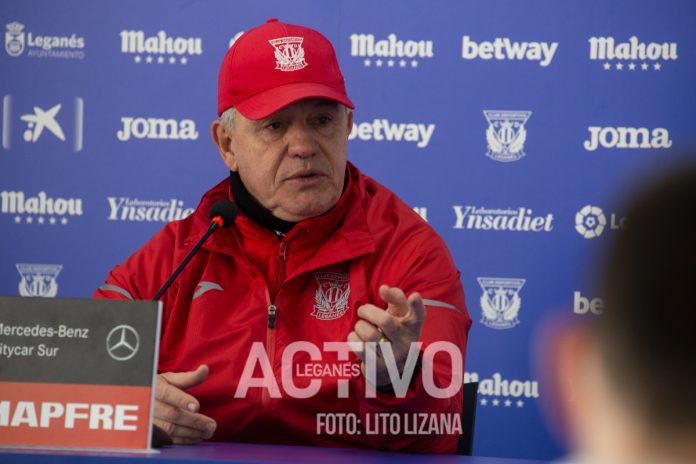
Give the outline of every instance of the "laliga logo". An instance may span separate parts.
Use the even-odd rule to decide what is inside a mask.
[[[270,40],[268,41],[274,48],[274,53],[276,60],[276,69],[283,71],[294,71],[301,70],[309,65],[304,58],[305,52],[302,47],[303,37],[284,37]]]
[[[609,223],[606,216],[600,207],[589,205],[585,205],[576,215],[576,221],[575,228],[578,233],[587,239],[592,239],[601,235],[608,224],[611,230],[616,230],[624,228],[626,224],[626,217],[617,218],[618,215],[611,213]]]
[[[585,238],[590,239],[597,237],[602,234],[607,223],[606,217],[601,208],[589,205],[585,205],[576,215],[576,223],[575,227],[577,232]]]
[[[501,162],[509,162],[516,161],[525,156],[524,149],[524,145],[527,135],[524,125],[531,115],[531,111],[484,110],[483,112],[489,124],[486,134],[487,145],[488,149],[486,155],[492,159]]]

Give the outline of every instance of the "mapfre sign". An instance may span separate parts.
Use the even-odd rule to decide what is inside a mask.
[[[0,297],[0,446],[25,447],[56,447],[141,450],[150,449],[153,399],[153,385],[156,369],[161,311],[159,303],[149,302]]]

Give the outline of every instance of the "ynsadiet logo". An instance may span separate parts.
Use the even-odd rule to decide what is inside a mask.
[[[656,128],[651,130],[643,127],[638,128],[630,127],[610,127],[588,126],[589,135],[589,139],[584,141],[583,145],[586,151],[594,151],[599,147],[611,149],[647,149],[668,148],[672,146],[672,142],[667,128]]]
[[[513,278],[500,278],[478,277],[478,282],[483,291],[480,301],[482,312],[482,318],[480,322],[489,328],[498,329],[509,329],[514,327],[520,323],[518,316],[521,305],[521,300],[519,293],[526,281],[525,279]]]
[[[202,55],[202,39],[197,37],[171,37],[163,30],[159,31],[155,36],[146,36],[144,31],[140,30],[124,30],[120,32],[121,42],[121,53],[134,55],[132,60],[136,63],[144,62],[148,64],[154,63],[161,64],[167,63],[170,64],[187,64],[190,57]]]
[[[127,197],[107,197],[110,210],[108,218],[109,221],[140,222],[169,222],[182,219],[190,215],[195,210],[192,208],[185,208],[182,200],[172,199],[168,201],[160,200],[140,200],[136,198],[132,199]]]
[[[525,156],[524,145],[527,135],[525,124],[531,115],[532,111],[483,110],[484,115],[489,124],[486,132],[487,148],[486,156],[496,161],[503,162],[509,162],[516,161]]]
[[[420,60],[433,57],[433,41],[429,40],[404,40],[398,39],[394,33],[387,35],[387,39],[380,40],[376,40],[374,34],[353,34],[350,36],[351,46],[351,56],[356,57],[364,58],[363,63],[364,67],[371,67],[374,63],[374,67],[401,68],[409,67],[414,68],[418,67]]]
[[[31,104],[25,99],[19,99],[19,106],[26,109],[15,112],[15,98],[10,94],[3,96],[3,113],[2,142],[4,150],[10,150],[13,145],[13,141],[19,134],[15,133],[15,125],[20,124],[22,128],[21,137],[24,142],[32,144],[41,143],[50,143],[55,141],[71,143],[74,152],[80,152],[83,147],[84,101],[81,97],[74,97],[70,103],[60,102],[53,102],[48,105],[39,106],[35,103]]]
[[[122,128],[117,133],[117,138],[122,142],[126,142],[132,138],[139,139],[182,140],[196,140],[199,135],[194,121],[190,119],[184,119],[180,121],[170,118],[155,118],[133,117],[121,117]]]
[[[62,269],[63,265],[45,264],[31,264],[17,263],[16,267],[20,275],[21,279],[18,287],[20,296],[27,297],[44,297],[51,298],[56,296],[58,291],[57,277]]]
[[[30,224],[34,223],[41,224],[47,223],[52,225],[59,223],[65,226],[68,222],[68,216],[81,216],[83,212],[81,199],[73,198],[56,198],[48,197],[45,192],[41,191],[37,196],[31,197],[26,197],[24,192],[20,191],[1,191],[0,196],[1,201],[0,208],[0,213],[5,214],[13,215],[15,224],[19,224],[23,222]]]
[[[627,42],[617,42],[614,37],[593,37],[589,38],[590,50],[590,60],[603,62],[602,66],[605,71],[617,70],[637,71],[635,70],[647,71],[651,68],[655,71],[660,71],[664,62],[678,60],[677,42],[652,42],[648,43],[639,41],[636,36],[631,36]]]
[[[315,272],[315,277],[317,284],[317,289],[315,295],[315,304],[313,308],[312,316],[319,320],[331,320],[336,319],[344,315],[349,308],[348,304],[350,293],[350,275],[332,272]]]
[[[424,148],[428,146],[435,129],[435,124],[411,123],[395,123],[383,118],[381,119],[375,119],[371,122],[356,122],[353,127],[349,136],[349,140],[358,139],[364,141],[408,142],[415,143],[418,148]]]
[[[470,36],[463,36],[462,43],[462,58],[468,60],[478,59],[487,60],[495,59],[498,60],[519,60],[536,61],[542,67],[547,67],[552,61],[559,44],[556,42],[519,42],[513,41],[509,38],[497,38],[492,42],[488,41],[476,42],[471,40]]]
[[[553,230],[552,224],[554,217],[551,213],[539,216],[534,216],[532,209],[522,207],[515,209],[491,209],[483,207],[467,206],[454,205],[453,208],[456,215],[455,229],[480,230],[491,230],[517,232],[549,232]]]
[[[85,45],[84,37],[78,36],[74,33],[69,36],[61,36],[39,35],[32,32],[24,32],[25,25],[15,21],[6,25],[5,45],[6,52],[12,57],[19,57],[27,49],[27,56],[37,58],[83,59],[85,55],[84,51]]]
[[[303,37],[284,37],[268,40],[274,49],[274,54],[276,61],[276,69],[287,72],[301,70],[309,65],[305,60],[305,52],[302,46],[303,41]]]
[[[575,220],[575,230],[586,239],[592,239],[600,236],[608,225],[611,230],[617,230],[626,226],[626,218],[617,216],[616,214],[612,213],[609,221],[601,208],[596,206],[586,205],[576,213]]]
[[[465,372],[464,377],[464,383],[475,382],[479,382],[478,390],[479,402],[480,406],[487,406],[513,408],[523,408],[526,401],[540,398],[538,381],[532,380],[505,379],[498,371],[489,377],[481,378],[477,372]]]

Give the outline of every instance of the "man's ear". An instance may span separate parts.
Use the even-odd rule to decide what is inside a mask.
[[[348,134],[350,134],[352,130],[353,124],[353,110],[349,110],[347,116],[347,126]]]
[[[232,137],[230,132],[223,122],[216,118],[211,125],[211,136],[213,141],[217,147],[221,157],[226,166],[232,171],[238,171],[238,165],[237,158],[234,153],[231,146],[232,142]]]

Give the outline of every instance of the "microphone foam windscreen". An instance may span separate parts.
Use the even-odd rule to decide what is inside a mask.
[[[234,222],[239,211],[237,206],[231,201],[227,199],[223,199],[215,203],[212,207],[210,211],[209,217],[212,219],[217,216],[221,217],[223,221],[222,227],[225,227],[229,225]]]

